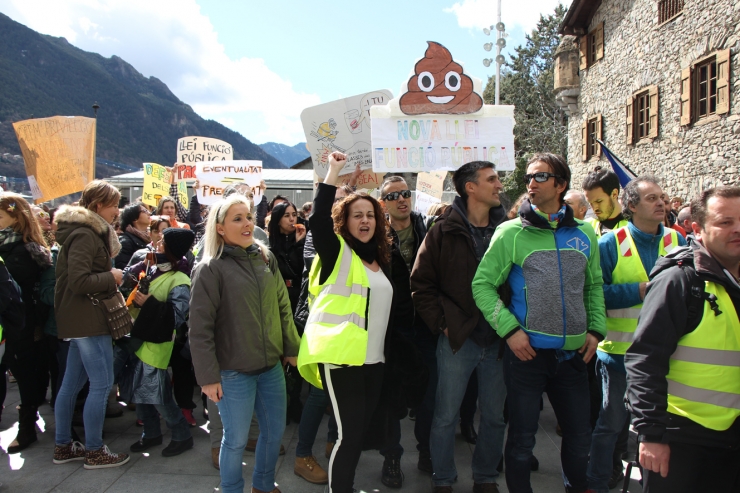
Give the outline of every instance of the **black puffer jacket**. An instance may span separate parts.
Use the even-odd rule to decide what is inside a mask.
[[[123,270],[125,269],[134,253],[138,250],[145,248],[147,246],[147,242],[136,236],[128,232],[124,232],[120,237],[121,249],[119,253],[114,260],[115,268]]]

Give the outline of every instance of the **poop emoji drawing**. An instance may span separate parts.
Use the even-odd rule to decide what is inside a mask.
[[[451,54],[445,47],[438,43],[429,41],[425,56],[415,64],[415,74],[409,79],[407,92],[402,95],[399,102],[401,111],[408,115],[431,114],[467,114],[479,111],[483,104],[481,96],[474,92],[473,81],[469,76],[463,73],[463,66],[453,61]]]

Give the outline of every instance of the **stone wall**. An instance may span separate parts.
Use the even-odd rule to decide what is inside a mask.
[[[581,126],[588,115],[603,114],[603,142],[637,174],[653,173],[660,179],[667,193],[690,198],[705,188],[723,184],[740,185],[738,166],[740,162],[740,59],[740,0],[686,0],[683,13],[669,22],[658,25],[658,0],[603,0],[589,26],[589,31],[604,21],[604,58],[580,73],[581,90],[578,99],[578,111],[570,114],[568,136],[568,159],[573,172],[573,186],[578,189],[585,174],[600,162],[595,158],[583,163],[581,149]],[[680,126],[680,69],[687,67],[695,60],[716,50],[731,48],[730,71],[730,112],[713,122]],[[654,84],[659,87],[659,132],[657,139],[640,141],[633,145],[626,145],[625,120],[626,100],[633,92]],[[602,156],[600,165],[606,164],[606,158]]]

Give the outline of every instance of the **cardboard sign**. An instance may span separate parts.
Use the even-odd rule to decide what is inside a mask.
[[[172,173],[163,166],[155,163],[143,163],[144,173],[144,179],[142,193],[142,202],[153,207],[157,207],[162,197],[168,196],[172,177]]]
[[[423,193],[438,199],[441,200],[444,189],[444,182],[448,172],[433,171],[435,172],[422,172],[418,174],[417,179],[416,190]]]
[[[57,116],[48,118],[34,119],[12,123],[24,158],[27,177],[36,203],[60,197],[83,190],[86,185],[95,178],[95,146],[96,122],[94,118]]]
[[[494,162],[497,170],[511,170],[515,169],[514,150],[514,106],[483,105],[481,80],[470,76],[463,71],[462,65],[453,60],[448,50],[438,43],[430,42],[425,57],[418,61],[400,96],[383,106],[373,106],[370,111],[372,124],[373,172],[418,172],[436,170],[455,170],[469,162],[479,160]]]
[[[178,200],[185,209],[189,209],[189,199],[187,189],[187,185],[185,181],[177,181],[178,191]]]
[[[233,160],[233,149],[231,145],[226,142],[217,139],[198,136],[189,136],[178,139],[177,148],[177,163],[182,164],[192,164],[205,161],[229,161]]]
[[[358,191],[363,191],[368,192],[380,187],[383,182],[384,174],[382,173],[375,173],[371,171],[363,171],[358,178],[355,185]],[[351,178],[352,174],[348,174],[339,177],[339,181],[338,185],[348,185]]]
[[[223,198],[223,190],[232,183],[245,183],[253,189],[255,205],[261,200],[259,184],[262,179],[262,162],[254,160],[239,160],[241,161],[218,162],[200,162],[196,165],[198,178],[200,186],[197,191],[197,197],[200,204],[210,205]]]
[[[300,116],[315,172],[323,179],[328,171],[328,156],[335,151],[343,152],[348,155],[347,163],[340,175],[352,172],[358,162],[363,170],[372,168],[370,108],[375,105],[385,105],[393,96],[389,90],[379,90],[327,103],[304,109]]]
[[[415,196],[414,211],[423,214],[427,214],[430,206],[441,202],[441,199],[432,196],[426,193],[422,192],[417,189]]]

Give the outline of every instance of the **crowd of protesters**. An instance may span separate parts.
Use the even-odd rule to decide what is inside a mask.
[[[347,157],[335,151],[313,201],[298,207],[282,195],[268,200],[262,183],[259,203],[246,183],[230,184],[221,200],[208,208],[192,198],[187,208],[179,202],[176,183],[155,209],[137,201],[122,208],[119,190],[103,180],[87,184],[78,203],[53,209],[31,205],[19,194],[0,192],[0,405],[6,397],[6,372],[18,383],[18,433],[6,452],[19,453],[37,441],[38,407],[48,403],[56,413],[54,464],[82,461],[86,470],[127,464],[131,455],[161,446],[161,456],[174,457],[193,448],[194,390],[198,386],[210,436],[212,465],[220,471],[222,492],[244,492],[243,450],[255,451],[251,492],[277,492],[275,473],[286,423],[299,424],[294,473],[311,483],[326,484],[329,493],[351,493],[362,450],[377,450],[384,458],[379,480],[388,488],[403,488],[401,419],[412,417],[418,470],[430,474],[434,493],[451,493],[458,476],[454,455],[456,430],[475,447],[472,461],[473,493],[496,493],[502,472],[510,493],[531,493],[530,475],[540,465],[533,452],[544,393],[556,414],[565,491],[605,493],[622,484],[630,430],[637,435],[643,492],[740,491],[740,203],[740,187],[709,188],[690,200],[667,196],[658,178],[641,175],[622,187],[615,172],[596,167],[576,189],[564,158],[546,152],[531,157],[524,178],[528,192],[508,204],[501,181],[492,163],[477,160],[454,171],[455,201],[433,206],[426,215],[412,211],[412,193],[402,176],[390,176],[380,185],[379,200],[350,186],[337,183]],[[104,419],[123,415],[119,401],[135,411],[142,437],[126,451],[111,451],[103,442]],[[125,300],[125,333],[118,333],[106,308],[110,300]],[[312,451],[326,410],[330,412],[323,467]],[[171,441],[164,447],[161,418],[170,430]],[[74,427],[84,426],[84,444]]]

